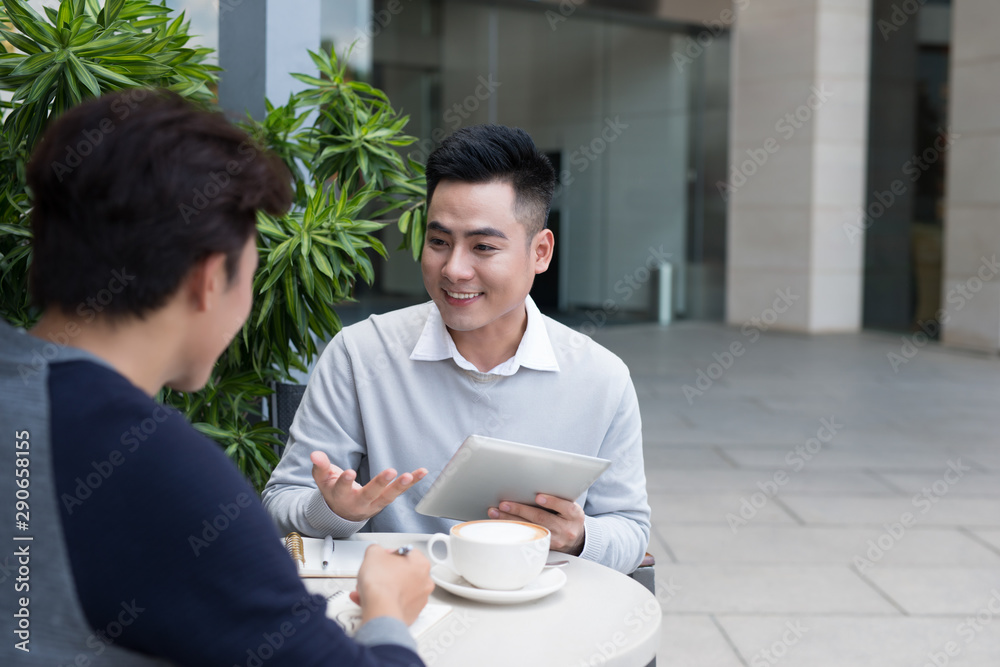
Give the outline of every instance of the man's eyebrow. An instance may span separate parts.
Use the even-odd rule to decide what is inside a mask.
[[[478,236],[498,237],[506,240],[508,237],[501,231],[492,227],[482,227],[465,232],[464,236],[467,238]],[[452,235],[452,231],[437,221],[428,222],[428,229],[450,235]]]

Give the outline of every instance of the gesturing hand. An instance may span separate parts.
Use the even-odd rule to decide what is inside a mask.
[[[582,551],[585,539],[585,514],[580,505],[572,501],[545,494],[537,494],[535,500],[542,508],[535,507],[509,501],[502,501],[497,508],[489,507],[488,514],[490,518],[523,521],[540,525],[548,529],[551,534],[550,549],[578,556]]]
[[[331,463],[327,455],[320,451],[314,451],[309,458],[313,462],[312,475],[327,504],[338,516],[351,521],[362,521],[374,516],[401,494],[418,482],[429,472],[423,468],[397,476],[397,472],[391,468],[381,472],[363,487],[356,482],[357,472],[353,470],[343,470]]]

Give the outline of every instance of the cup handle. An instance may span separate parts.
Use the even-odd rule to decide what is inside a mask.
[[[427,541],[427,553],[430,560],[437,564],[443,564],[454,570],[453,562],[451,557],[449,536],[442,533],[436,533]],[[439,543],[443,543],[446,547],[446,556],[442,559],[434,553],[434,546]]]

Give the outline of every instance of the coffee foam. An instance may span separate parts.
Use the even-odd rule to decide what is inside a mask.
[[[530,542],[544,537],[546,533],[543,528],[526,524],[501,521],[480,521],[468,523],[456,528],[455,533],[461,537],[479,542],[498,543],[511,543]]]

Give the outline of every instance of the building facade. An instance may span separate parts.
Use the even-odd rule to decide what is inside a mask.
[[[422,159],[449,133],[466,124],[494,122],[524,127],[555,163],[561,178],[551,221],[559,248],[555,264],[538,286],[536,298],[549,310],[577,312],[597,321],[626,315],[653,319],[665,302],[657,290],[661,265],[670,264],[673,279],[668,306],[677,317],[719,320],[738,326],[763,317],[770,328],[805,332],[886,330],[981,350],[1000,351],[1000,282],[994,254],[1000,245],[999,192],[993,184],[1000,162],[1000,119],[992,98],[999,94],[1000,50],[988,29],[1000,16],[1000,5],[989,0],[351,0],[220,0],[217,19],[223,79],[219,96],[226,107],[260,113],[264,94],[281,101],[294,86],[287,72],[312,69],[301,57],[306,48],[353,48],[350,64],[354,75],[384,89],[395,106],[411,116],[412,156]],[[418,269],[402,255],[380,266],[379,289],[387,294],[423,296]]]

